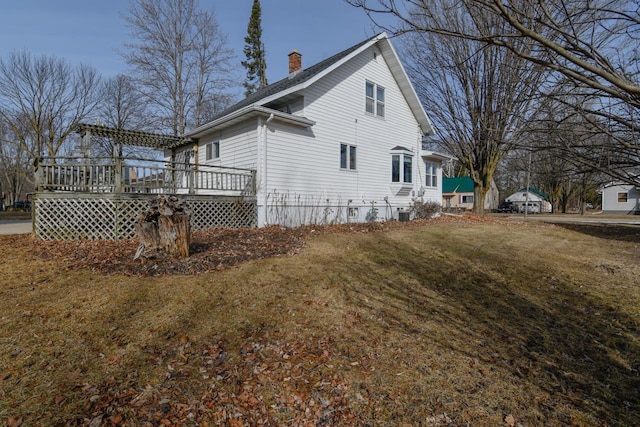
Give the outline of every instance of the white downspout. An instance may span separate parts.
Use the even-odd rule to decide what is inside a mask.
[[[262,193],[263,199],[263,211],[262,226],[267,226],[267,206],[268,200],[267,169],[267,144],[268,124],[274,119],[274,115],[272,112],[265,122],[262,129],[263,133],[263,145],[262,168],[262,179],[263,189]]]
[[[422,176],[421,171],[425,166],[425,163],[421,156],[422,142],[422,136],[419,125],[417,129],[416,164],[417,182],[414,186],[417,191],[416,195],[419,196],[422,201],[424,201],[424,193],[422,189],[424,187],[425,183]]]

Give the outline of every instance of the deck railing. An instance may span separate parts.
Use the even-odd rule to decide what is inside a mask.
[[[36,183],[38,191],[56,191],[94,193],[143,193],[235,195],[255,196],[255,171],[248,169],[179,163],[136,158],[123,158],[42,157],[36,169]]]

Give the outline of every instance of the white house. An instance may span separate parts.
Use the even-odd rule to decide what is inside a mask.
[[[301,68],[301,55],[295,50],[289,56],[289,76],[262,89],[223,112],[208,123],[185,135],[190,142],[164,152],[166,157],[193,159],[196,164],[255,169],[256,173],[256,189],[259,226],[278,224],[289,226],[313,223],[398,219],[398,213],[409,208],[415,200],[442,202],[442,162],[450,157],[431,151],[420,150],[423,136],[433,134],[432,126],[388,36],[381,33],[306,69]]]
[[[546,195],[533,187],[522,188],[505,198],[505,201],[513,202],[517,207],[519,211],[523,210],[522,206],[526,203],[537,208],[535,211],[541,213],[552,213],[552,206],[550,202],[548,202]]]
[[[640,212],[640,189],[634,185],[626,184],[618,184],[612,183],[602,188],[602,209],[603,213],[613,213],[634,214]]]

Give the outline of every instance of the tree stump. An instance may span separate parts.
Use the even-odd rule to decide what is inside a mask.
[[[139,241],[139,246],[134,260],[141,256],[145,258],[153,258],[162,254],[166,254],[176,258],[186,257],[190,255],[189,249],[190,241],[190,214],[181,200],[176,197],[160,195],[157,199],[150,201],[148,209],[139,215],[135,227],[136,235]]]

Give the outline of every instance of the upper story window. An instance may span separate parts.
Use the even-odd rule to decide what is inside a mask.
[[[380,117],[385,117],[385,89],[380,86],[366,80],[365,89],[365,108],[366,112],[374,115]]]
[[[356,170],[356,146],[345,144],[340,144],[340,169]]]
[[[437,168],[438,170],[437,164],[432,162],[425,162],[425,177],[426,175],[425,186],[428,187],[438,187]]]
[[[218,159],[220,156],[220,141],[214,141],[216,142],[207,143],[205,146],[205,160],[211,160]]]

